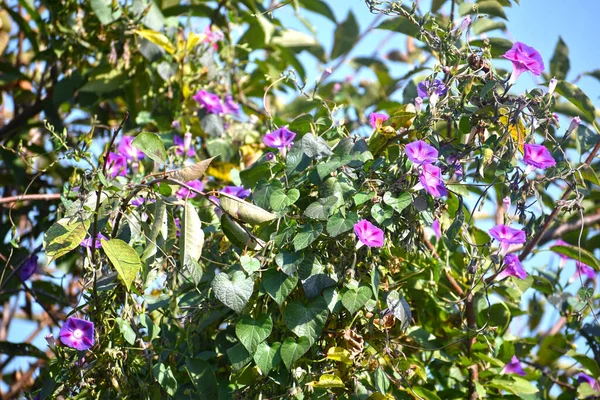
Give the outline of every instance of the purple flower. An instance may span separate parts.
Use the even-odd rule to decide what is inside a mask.
[[[223,113],[223,106],[220,99],[218,95],[215,94],[202,89],[197,92],[192,98],[197,101],[203,109],[204,107],[208,113],[218,114]]]
[[[322,82],[333,73],[333,71],[331,67],[327,67],[323,72],[319,81],[320,84]]]
[[[251,190],[250,189],[246,189],[242,186],[227,186],[220,191],[224,193],[235,196],[241,199],[245,199],[247,197],[251,194]]]
[[[556,162],[546,147],[542,145],[532,144],[524,144],[524,163],[535,168],[547,169],[546,168],[556,165]]]
[[[175,153],[179,156],[181,156],[185,154],[185,142],[183,138],[182,138],[178,135],[174,135],[173,141],[175,148]],[[190,144],[187,151],[187,157],[194,157],[195,155],[195,150]]]
[[[107,167],[107,172],[110,177],[114,178],[117,176],[125,176],[127,173],[127,161],[126,157],[109,151],[108,158]]]
[[[86,350],[90,348],[94,345],[95,338],[94,337],[94,326],[93,322],[71,317],[70,316],[61,328],[59,335],[61,342],[68,347],[80,350]]]
[[[176,217],[175,219],[174,217],[174,221],[176,228],[176,236],[178,237],[180,236],[180,232],[181,228],[180,218]]]
[[[142,196],[140,196],[130,201],[130,204],[135,207],[137,207],[145,203],[145,202],[154,203],[156,202],[156,199],[150,198],[146,198]]]
[[[228,114],[238,114],[240,109],[239,105],[233,101],[232,95],[228,94],[227,94],[223,103],[223,113]]]
[[[22,266],[20,270],[19,276],[22,282],[24,282],[30,278],[36,271],[38,266],[38,256],[36,255],[31,255],[25,262]]]
[[[276,158],[274,153],[270,152],[267,152],[265,155],[265,159],[270,162],[275,161]]]
[[[512,276],[518,277],[518,278],[523,280],[527,277],[527,273],[523,267],[518,257],[514,254],[507,254],[504,259],[504,263],[505,267],[504,270],[497,275],[498,280],[504,279],[505,277]]]
[[[552,77],[554,78],[550,79],[548,86],[548,95],[552,95],[554,92],[556,88],[558,82],[556,78]]]
[[[576,116],[571,121],[566,133],[566,137],[567,136],[572,133],[575,129],[577,129],[580,124],[581,124],[581,120],[580,117]]]
[[[447,93],[447,88],[443,82],[439,79],[435,79],[432,84],[429,80],[421,81],[417,86],[418,96],[422,98],[429,97],[429,101],[432,106],[435,106],[439,98]]]
[[[508,251],[511,244],[523,244],[526,240],[526,235],[524,231],[512,228],[502,224],[497,225],[489,230],[489,234],[495,239],[499,241],[501,246],[501,250],[500,254],[505,255]]]
[[[576,261],[576,271],[574,275],[574,278],[585,275],[588,279],[593,280],[596,278],[596,271],[591,267],[585,264],[578,261]]]
[[[377,129],[381,127],[385,121],[389,118],[388,116],[382,113],[371,113],[369,117],[369,122],[373,129]]]
[[[361,243],[369,247],[382,247],[384,243],[384,234],[382,230],[370,222],[366,220],[361,220],[354,225],[354,231],[360,242]]]
[[[185,187],[181,187],[176,191],[176,196],[181,199],[189,198],[193,198],[198,194],[195,192],[191,191]],[[194,180],[186,183],[188,186],[199,191],[202,191],[204,187],[203,183],[199,180]]]
[[[471,17],[469,15],[462,20],[460,25],[455,29],[451,32],[454,34],[458,33],[457,32],[457,31],[464,32],[468,27],[472,21]]]
[[[502,371],[505,374],[517,374],[521,376],[525,376],[526,374],[522,367],[520,362],[517,358],[514,354],[511,360],[508,364],[506,364]]]
[[[96,237],[95,244],[94,248],[98,249],[102,247],[101,243],[101,239],[106,240],[108,240],[104,235],[99,232],[98,232]],[[92,248],[92,238],[90,237],[85,239],[80,242],[80,246],[88,248]]]
[[[177,129],[177,130],[181,128],[180,122],[177,120],[173,120],[171,126],[173,129]]]
[[[420,183],[425,190],[430,194],[435,197],[440,197],[445,196],[448,194],[443,181],[441,177],[441,169],[431,164],[424,164],[420,173],[419,178]]]
[[[263,141],[266,146],[274,148],[278,148],[282,154],[285,154],[287,147],[291,145],[296,135],[297,134],[291,131],[285,126],[265,135]]]
[[[421,140],[417,140],[406,145],[405,151],[410,161],[418,165],[435,163],[438,159],[438,151],[432,146]]]
[[[135,161],[143,159],[145,157],[144,153],[140,150],[132,146],[132,141],[133,143],[134,137],[132,136],[124,136],[119,143],[118,150],[119,154],[124,156],[127,160],[131,161]]]
[[[440,239],[442,235],[440,222],[437,219],[433,221],[432,226],[431,226],[438,241]]]
[[[600,391],[600,386],[597,380],[588,375],[584,373],[579,373],[577,379],[579,384],[580,383],[587,383],[596,391]]]
[[[513,65],[513,70],[510,78],[508,82],[510,85],[514,84],[518,77],[524,72],[529,71],[538,77],[544,69],[544,65],[542,57],[535,49],[520,42],[515,42],[510,50],[505,53],[502,57],[511,61]]]

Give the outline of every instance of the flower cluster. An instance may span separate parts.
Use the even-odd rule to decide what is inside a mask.
[[[240,108],[238,104],[234,102],[232,97],[229,93],[222,102],[221,98],[218,95],[207,91],[203,89],[197,91],[193,98],[197,102],[200,104],[201,108],[205,109],[207,113],[218,114],[238,114]]]
[[[419,167],[419,179],[420,183],[414,189],[419,189],[423,188],[430,194],[435,197],[439,197],[446,196],[448,193],[441,176],[441,169],[432,164],[438,160],[438,151],[432,146],[421,140],[417,140],[406,145],[405,151],[409,160]]]
[[[440,97],[446,94],[448,89],[444,83],[440,79],[436,79],[432,82],[427,80],[421,82],[417,85],[417,89],[418,95],[420,99],[427,98],[428,96],[431,105],[434,106],[436,105]]]

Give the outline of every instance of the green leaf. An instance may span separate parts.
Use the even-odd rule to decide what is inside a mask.
[[[287,327],[293,332],[300,337],[306,337],[313,343],[318,339],[325,325],[328,315],[328,311],[327,304],[321,296],[305,304],[298,301],[290,302],[287,306],[284,313],[284,319]]]
[[[252,359],[252,357],[241,343],[237,343],[236,345],[227,349],[227,354],[232,366],[232,371],[236,372],[240,370],[249,363]]]
[[[402,330],[406,330],[410,324],[412,317],[410,307],[402,295],[395,290],[389,292],[386,300],[388,308],[394,315],[399,322]]]
[[[280,307],[288,296],[297,285],[298,281],[297,277],[292,277],[273,269],[266,271],[263,275],[262,284],[265,291]]]
[[[61,219],[52,225],[45,234],[43,243],[47,258],[48,264],[54,260],[68,253],[80,245],[81,241],[85,239],[91,222],[88,220],[83,221],[79,218],[66,217]]]
[[[168,395],[173,396],[176,394],[178,385],[174,375],[170,367],[162,363],[160,363],[153,366],[153,375],[160,385],[166,391]]]
[[[421,386],[415,386],[413,389],[416,394],[421,398],[425,400],[441,400],[441,399],[436,393],[425,388]]]
[[[250,353],[254,353],[258,345],[266,339],[270,334],[273,327],[273,323],[270,316],[266,314],[261,314],[258,319],[254,319],[248,316],[244,316],[239,319],[236,325],[236,335],[240,341],[248,351]]]
[[[327,220],[332,214],[334,210],[335,205],[338,201],[338,197],[334,195],[328,197],[319,199],[315,202],[312,203],[305,209],[304,214],[307,217],[319,220]]]
[[[353,198],[354,201],[356,206],[358,206],[371,200],[375,197],[376,193],[376,192],[372,191],[371,192],[365,193],[360,192],[354,195]]]
[[[276,262],[283,272],[292,277],[296,272],[298,267],[304,258],[303,252],[296,252],[292,253],[285,251],[277,254],[276,258]]]
[[[294,247],[296,251],[302,250],[307,247],[319,237],[323,230],[323,225],[319,223],[313,225],[311,224],[306,224],[297,234],[293,240]]]
[[[406,192],[402,193],[397,197],[393,197],[390,192],[385,192],[383,198],[384,203],[390,206],[396,211],[400,213],[407,207],[412,203],[412,197],[410,193]]]
[[[375,29],[382,29],[402,33],[408,36],[416,38],[420,38],[420,27],[410,21],[404,17],[396,17],[394,18],[387,18]]]
[[[334,60],[340,56],[349,52],[353,47],[358,37],[360,30],[359,26],[352,11],[349,11],[348,15],[345,21],[340,24],[338,24],[334,35],[334,45],[331,54],[331,59]]]
[[[512,374],[510,378],[506,377],[494,377],[489,383],[490,386],[512,393],[518,396],[520,396],[537,393],[539,390],[532,384],[528,381],[522,378],[513,375]]]
[[[569,50],[566,44],[560,36],[555,48],[553,56],[550,62],[550,76],[554,77],[558,80],[562,80],[566,79],[567,74],[570,68],[569,54]]]
[[[122,12],[121,7],[119,3],[115,3],[115,7],[113,7],[113,2],[110,0],[91,0],[90,5],[99,20],[103,25],[107,25],[117,20],[121,16]]]
[[[295,362],[299,360],[310,348],[312,346],[312,342],[308,338],[304,337],[300,337],[297,342],[291,337],[287,337],[284,341],[281,346],[280,353],[283,361],[288,370],[290,370]]]
[[[136,334],[131,327],[131,326],[128,322],[123,320],[123,319],[119,317],[115,319],[117,323],[124,338],[130,345],[134,345],[136,341]]]
[[[296,145],[298,149],[302,151],[308,158],[319,160],[325,157],[330,157],[333,153],[331,149],[325,140],[321,137],[315,136],[311,133],[306,133]]]
[[[356,213],[352,212],[345,216],[338,212],[331,217],[328,221],[326,227],[327,232],[330,236],[335,237],[352,229],[354,225],[358,222],[358,216]]]
[[[123,72],[118,69],[115,69],[107,73],[94,76],[79,89],[79,92],[92,93],[99,95],[113,92],[123,88],[128,78]]]
[[[189,201],[185,201],[183,217],[181,222],[180,243],[180,263],[185,269],[199,261],[202,251],[205,236],[201,224],[200,218],[194,206]]]
[[[272,39],[271,44],[283,47],[284,48],[308,47],[315,46],[320,46],[319,41],[314,37],[307,34],[303,32],[291,29],[287,29],[279,32],[281,33]]]
[[[557,83],[556,91],[579,109],[586,116],[588,120],[593,121],[595,120],[595,108],[592,102],[586,94],[579,88],[575,85],[571,83],[561,80]]]
[[[164,50],[168,53],[172,55],[177,51],[175,47],[164,34],[148,29],[142,29],[140,30],[135,30],[135,33],[147,40],[155,44]]]
[[[329,6],[328,6],[326,1],[318,0],[298,0],[299,4],[305,9],[310,11],[321,15],[327,18],[332,22],[336,23],[336,19],[334,14]]]
[[[202,177],[205,173],[208,168],[215,157],[203,160],[193,165],[185,167],[181,169],[169,172],[169,175],[174,179],[181,181],[185,183],[196,180]]]
[[[261,267],[260,262],[258,259],[245,255],[240,257],[240,263],[243,269],[249,274],[251,274],[258,271]]]
[[[200,400],[212,400],[218,398],[218,385],[213,370],[207,362],[198,358],[191,358],[187,357],[185,363],[185,367],[196,390]]]
[[[468,3],[464,3],[459,6],[459,14],[462,16],[469,14],[486,14],[507,20],[506,14],[502,5],[498,1],[494,0],[482,0],[484,1],[479,1],[475,4]]]
[[[326,389],[337,388],[345,388],[345,384],[339,376],[332,374],[324,374],[320,376],[318,381],[312,381],[306,384],[316,388]]]
[[[247,278],[245,274],[240,271],[235,271],[231,280],[227,274],[222,272],[216,275],[212,283],[212,287],[216,297],[225,305],[240,314],[252,295],[254,287],[254,283],[251,278]]]
[[[346,290],[342,297],[342,303],[345,308],[352,314],[354,314],[365,305],[368,300],[372,298],[372,292],[370,288],[366,286],[362,286],[356,290],[350,289]]]
[[[158,241],[159,235],[164,227],[166,227],[166,221],[167,215],[165,202],[159,197],[154,204],[152,213],[153,219],[150,231],[146,236],[146,246],[141,256],[141,261],[146,262],[150,258],[156,254],[157,250],[161,243]]]
[[[281,343],[277,342],[270,345],[266,342],[263,342],[258,345],[254,354],[253,358],[256,364],[260,368],[262,375],[267,375],[273,368],[277,367],[282,360],[281,355]]]
[[[301,263],[298,270],[298,275],[302,282],[302,286],[304,290],[304,293],[307,298],[313,298],[319,296],[324,289],[336,285],[337,282],[330,276],[325,266],[320,262],[319,258],[313,255],[308,255]]]
[[[157,163],[164,164],[167,157],[167,154],[163,142],[157,134],[150,132],[142,132],[138,134],[132,142],[132,146],[140,150],[151,159]]]
[[[141,267],[141,262],[138,254],[130,245],[119,239],[112,239],[108,241],[101,239],[102,249],[108,258],[117,271],[126,286],[127,290],[130,290],[131,285]]]
[[[0,354],[16,357],[21,356],[25,356],[34,357],[42,359],[46,359],[48,358],[45,353],[33,345],[28,343],[17,343],[6,341],[0,341]]]
[[[487,32],[498,29],[503,31],[506,30],[506,24],[502,22],[493,20],[488,18],[480,18],[473,23],[471,28],[474,34],[479,35],[479,34]],[[491,82],[494,83],[496,82]]]
[[[510,40],[503,38],[497,38],[489,38],[484,41],[483,39],[479,39],[470,41],[470,45],[483,48],[484,44],[487,40],[491,46],[490,52],[493,58],[497,58],[504,54],[511,48],[512,48],[513,44]]]
[[[140,322],[146,329],[147,327],[149,340],[151,342],[157,337],[160,332],[160,327],[153,322],[151,318],[148,314],[144,314],[140,315]]]
[[[303,172],[311,163],[311,159],[296,145],[294,145],[286,157],[286,172],[288,176]]]
[[[259,239],[252,236],[241,226],[224,213],[221,217],[221,228],[226,237],[231,241],[231,243],[243,249],[257,250],[264,247],[265,243]]]
[[[220,193],[219,197],[221,206],[226,213],[239,220],[255,225],[271,221],[277,218],[277,215],[271,213],[253,204],[247,202],[235,196],[224,193]]]
[[[277,189],[270,195],[270,207],[275,211],[280,211],[293,204],[299,199],[300,193],[297,189],[291,189],[286,193],[284,189]]]
[[[374,374],[374,381],[376,389],[382,394],[386,394],[388,390],[390,387],[391,383],[381,366],[378,366]]]
[[[595,257],[593,253],[587,250],[573,246],[560,245],[558,246],[553,246],[549,249],[552,251],[566,256],[574,260],[579,261],[593,268],[597,271],[600,271],[600,261]]]

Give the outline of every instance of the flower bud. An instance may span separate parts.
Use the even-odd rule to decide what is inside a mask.
[[[55,339],[52,333],[50,333],[45,336],[45,339],[47,343],[51,350],[55,351]]]
[[[507,212],[511,205],[511,201],[509,196],[507,196],[502,200],[503,206],[504,208],[506,212]]]
[[[420,97],[416,97],[414,101],[415,103],[416,114],[420,113],[422,107],[423,101],[424,100]]]
[[[550,79],[548,87],[548,95],[552,95],[555,90],[556,87],[558,82],[556,78],[552,77],[554,78]]]
[[[333,86],[333,93],[337,93],[342,89],[342,85],[338,82],[336,82]]]
[[[275,157],[274,153],[270,152],[266,153],[265,156],[266,160],[270,162],[275,161]]]
[[[184,134],[184,141],[183,145],[184,149],[184,154],[187,154],[188,150],[190,149],[192,140],[192,135],[189,131]]]
[[[172,121],[172,125],[171,123],[172,128],[176,129],[180,129],[180,122],[177,120]]]
[[[461,22],[457,29],[462,32],[464,32],[468,27],[472,21],[471,17],[470,16],[466,16]]]
[[[220,331],[224,331],[228,328],[229,324],[228,322],[224,322],[220,324],[217,329]]]
[[[327,67],[323,72],[319,81],[319,83],[323,82],[327,77],[331,75],[333,71],[331,67]]]
[[[581,121],[580,117],[577,116],[573,118],[567,130],[566,135],[570,135],[574,130],[578,128],[578,127],[581,123]]]

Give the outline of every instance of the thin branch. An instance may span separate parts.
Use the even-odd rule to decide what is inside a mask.
[[[0,204],[4,204],[9,203],[25,201],[36,201],[40,200],[47,201],[57,200],[60,199],[61,195],[60,193],[52,193],[48,194],[24,194],[15,196],[7,197],[0,197]]]

